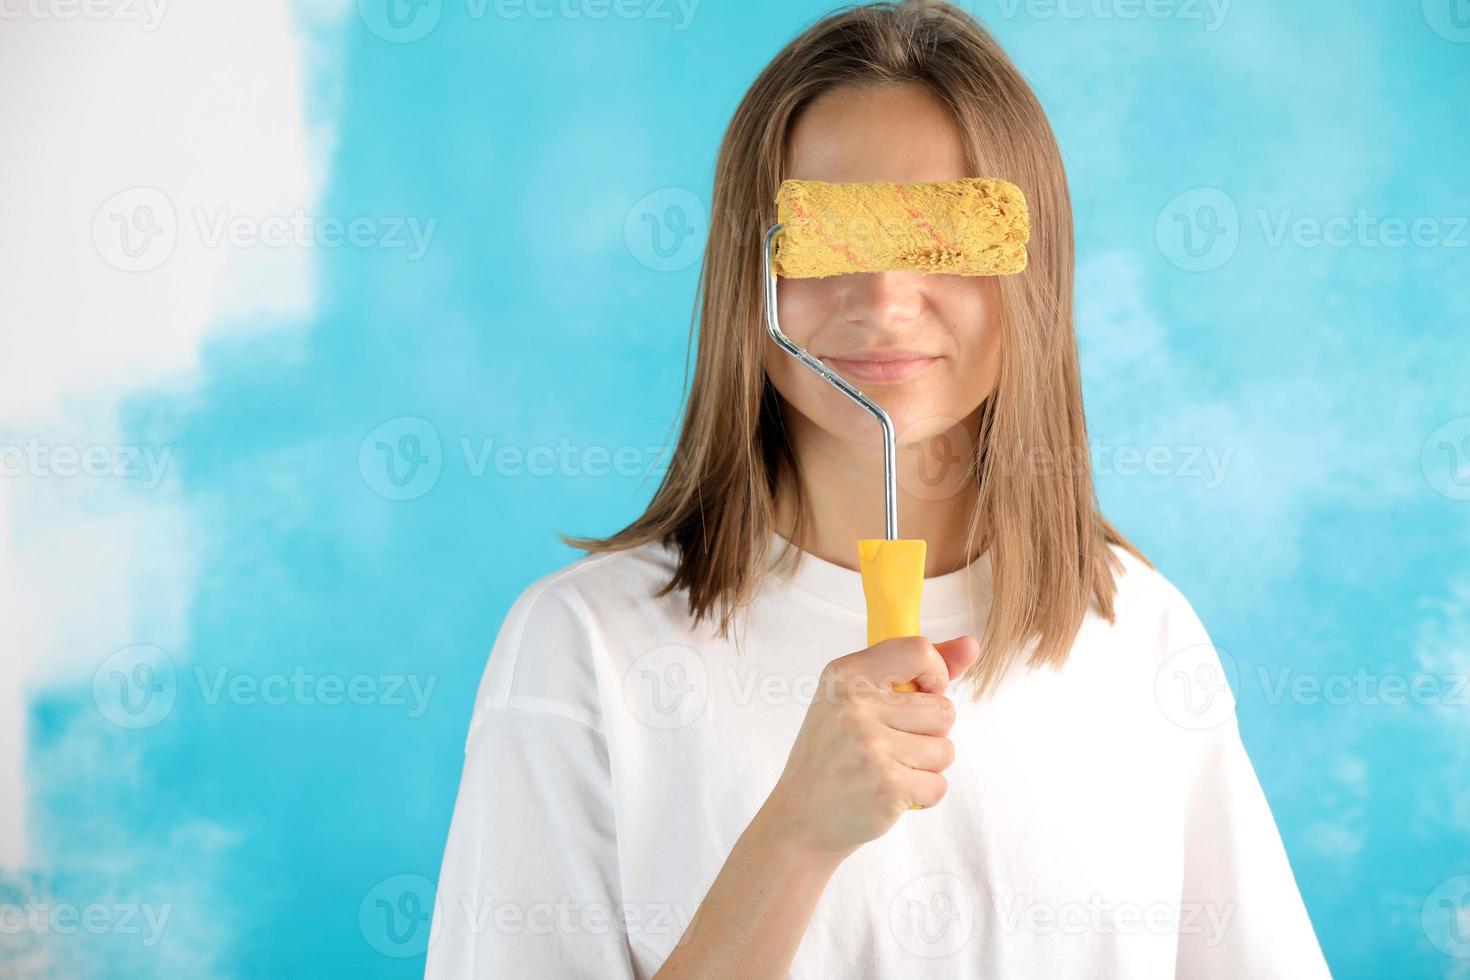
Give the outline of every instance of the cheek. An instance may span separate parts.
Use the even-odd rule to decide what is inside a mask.
[[[949,283],[937,299],[944,322],[950,326],[956,352],[954,380],[964,400],[974,400],[976,405],[995,391],[998,379],[1002,342],[999,286],[995,278],[945,277],[957,281]]]
[[[804,418],[817,422],[819,426],[847,438],[858,438],[872,423],[869,415],[767,337],[764,343],[764,365],[772,384],[784,400],[796,408]],[[777,310],[782,333],[799,346],[810,349],[813,340],[823,327],[833,321],[840,302],[831,280],[811,279],[783,280],[778,285]],[[765,325],[762,319],[761,326],[764,335]]]
[[[829,322],[837,301],[831,294],[830,284],[819,279],[804,280],[781,280],[778,286],[777,311],[782,332],[798,346],[809,348],[814,337],[825,323]],[[808,407],[814,393],[827,384],[767,337],[764,344],[765,367],[779,393],[789,401]],[[762,316],[761,327],[765,336],[765,324]]]
[[[782,332],[800,346],[808,347],[812,338],[823,324],[829,322],[838,304],[838,300],[831,280],[811,279],[782,279],[778,285],[777,313]]]

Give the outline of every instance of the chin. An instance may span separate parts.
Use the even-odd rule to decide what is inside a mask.
[[[902,446],[930,439],[954,428],[975,409],[962,411],[944,403],[936,403],[932,397],[915,396],[905,397],[884,393],[877,396],[869,393],[888,414],[894,426],[898,445]],[[823,429],[847,442],[872,447],[877,453],[883,446],[881,427],[871,414],[839,393],[832,393],[845,403],[837,413],[825,412],[818,419]]]

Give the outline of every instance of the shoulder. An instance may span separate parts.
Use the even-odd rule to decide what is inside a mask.
[[[1188,646],[1209,643],[1208,633],[1189,600],[1164,574],[1133,553],[1117,544],[1109,547],[1121,567],[1115,573],[1114,619],[1112,628],[1135,640],[1150,640],[1156,652],[1163,658]]]
[[[586,634],[625,634],[632,621],[645,619],[655,610],[683,610],[681,594],[658,595],[675,571],[675,557],[667,547],[656,542],[620,551],[586,555],[535,580],[523,589],[509,609],[502,632],[543,639],[547,630],[562,631],[575,628]]]
[[[1216,648],[1209,633],[1189,600],[1164,574],[1124,548],[1113,546],[1113,552],[1122,566],[1115,576],[1114,618],[1112,624],[1090,613],[1088,619],[1095,631],[1090,634],[1092,651],[1103,655],[1099,661],[1149,707],[1141,716],[1173,723],[1165,729],[1177,735],[1208,729],[1233,716],[1235,701],[1231,687],[1234,672],[1233,661]]]
[[[477,700],[476,717],[486,710],[516,710],[555,714],[600,729],[599,679],[615,658],[615,647],[627,638],[647,633],[646,619],[657,614],[672,619],[679,596],[655,597],[672,572],[671,558],[663,545],[651,544],[622,551],[587,555],[540,577],[525,586],[510,605],[491,650]]]

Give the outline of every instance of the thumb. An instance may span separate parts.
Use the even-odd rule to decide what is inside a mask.
[[[952,681],[960,676],[977,660],[980,651],[978,641],[972,636],[964,635],[950,640],[935,644],[935,648],[947,665],[950,680]]]

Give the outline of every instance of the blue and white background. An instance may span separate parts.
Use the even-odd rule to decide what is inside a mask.
[[[825,5],[792,0],[0,0],[0,977],[408,977],[421,973],[429,910],[475,687],[503,613],[527,582],[575,558],[553,535],[616,530],[648,499],[674,431],[715,150],[731,111],[759,68]],[[1079,232],[1079,329],[1099,491],[1109,514],[1190,597],[1225,656],[1244,732],[1336,976],[1470,977],[1470,194],[1470,4],[1462,0],[973,0],[1048,107],[1069,167]]]

